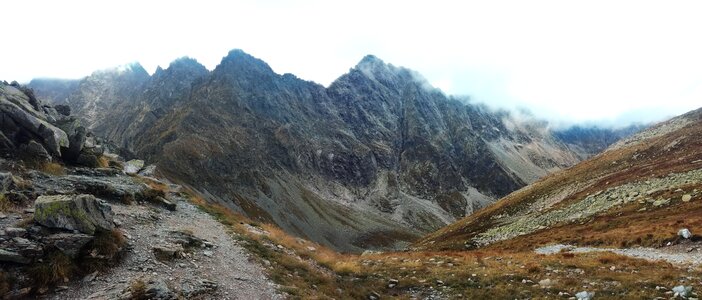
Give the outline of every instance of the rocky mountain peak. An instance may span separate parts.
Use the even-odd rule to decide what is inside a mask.
[[[365,55],[361,60],[353,69],[361,72],[365,75],[371,78],[389,76],[397,73],[400,69],[391,65],[384,62],[384,61],[373,55]]]
[[[182,69],[192,70],[196,70],[200,72],[207,72],[207,70],[205,66],[201,64],[195,59],[186,56],[177,59],[172,62],[171,63],[168,68],[169,69],[177,70]]]
[[[381,59],[374,55],[369,54],[363,57],[359,63],[352,69],[350,73],[352,77],[357,77],[360,75],[390,88],[398,88],[406,84],[417,84],[426,88],[433,89],[426,79],[418,73],[412,70],[402,67],[398,67],[385,62]],[[360,78],[356,78],[354,81],[358,80]]]
[[[167,69],[163,69],[159,66],[154,74],[154,78],[163,78],[164,76],[171,77],[201,77],[207,75],[209,71],[208,71],[204,65],[200,64],[197,60],[187,57],[182,57],[177,59],[170,63]]]
[[[149,73],[145,70],[141,64],[137,62],[133,62],[112,68],[105,69],[96,71],[91,74],[91,76],[98,77],[108,76],[113,77],[119,77],[141,79],[145,79],[150,77]]]
[[[386,65],[385,62],[376,56],[371,54],[368,54],[362,58],[356,66],[356,68],[359,68],[365,66],[381,66]]]
[[[251,74],[255,73],[262,74],[275,74],[268,64],[261,60],[252,56],[240,49],[234,49],[229,52],[227,56],[224,57],[219,65],[215,69],[215,73],[223,72],[230,73],[232,72],[240,74]]]

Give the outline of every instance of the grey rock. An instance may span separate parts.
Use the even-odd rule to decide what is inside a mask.
[[[40,244],[28,239],[19,237],[15,237],[11,239],[11,242],[20,254],[25,257],[32,258],[39,258],[43,256],[43,248]]]
[[[35,136],[41,138],[41,143],[52,155],[61,156],[60,147],[68,147],[69,143],[67,134],[55,126],[50,124],[43,113],[35,110],[31,105],[27,105],[28,98],[10,90],[6,90],[5,95],[0,95],[0,112],[10,119],[23,130],[28,132],[30,136]]]
[[[14,188],[16,187],[16,182],[14,177],[12,173],[6,172],[0,172],[0,192],[4,192]]]
[[[162,197],[158,197],[155,199],[157,203],[158,204],[164,207],[170,211],[176,211],[178,205]]]
[[[77,162],[83,148],[86,138],[86,131],[84,127],[78,126],[69,137],[69,141],[70,143],[68,148],[62,148],[66,150],[62,152],[64,160],[74,163]]]
[[[161,279],[151,279],[147,282],[145,294],[146,299],[161,300],[174,300],[178,299],[177,293],[171,290],[165,282]]]
[[[692,291],[692,287],[690,286],[679,285],[672,288],[672,292],[674,293],[674,297],[689,298],[687,297],[691,296]]]
[[[139,295],[140,299],[163,300],[174,300],[179,299],[178,293],[170,289],[170,288],[163,279],[152,277],[144,280],[140,279],[136,279],[126,288],[122,292],[122,294],[116,297],[106,297],[109,298],[114,298],[122,300],[138,299],[131,287],[134,286],[137,281],[143,282],[144,286],[143,295]],[[97,298],[105,298],[105,296],[94,294],[96,296],[101,296],[103,297],[89,297],[90,299]]]
[[[100,163],[99,161],[100,155],[95,153],[93,152],[95,151],[84,151],[88,148],[84,148],[79,155],[75,162],[75,163],[79,165],[88,167],[95,168],[99,167]],[[95,148],[89,148],[92,149],[97,149]]]
[[[196,279],[194,284],[191,286],[183,286],[183,293],[187,298],[191,298],[196,296],[200,296],[204,294],[210,294],[218,289],[218,283],[216,282],[204,279]]]
[[[541,288],[551,288],[553,286],[554,282],[550,279],[547,278],[547,279],[540,280],[538,283]]]
[[[106,231],[114,229],[113,218],[113,214],[110,205],[101,200],[97,199],[91,195],[56,195],[52,196],[39,196],[35,202],[35,206],[36,212],[33,219],[38,223],[47,227],[64,229],[69,230],[77,230],[83,233],[93,235],[97,229]]]
[[[57,112],[65,116],[70,116],[71,113],[70,106],[66,105],[55,105],[54,107]]]
[[[19,148],[23,158],[35,162],[49,162],[52,160],[51,156],[45,148],[39,143],[33,140],[32,140],[25,144],[21,145]]]
[[[683,202],[687,202],[691,201],[692,197],[690,194],[686,194],[682,196],[681,199]]]
[[[594,292],[582,291],[577,293],[576,294],[575,296],[577,300],[590,300],[594,299]]]
[[[91,282],[95,280],[98,274],[98,272],[96,271],[94,272],[89,274],[85,276],[82,280],[82,281],[86,283]]]
[[[689,229],[685,228],[678,230],[678,236],[682,237],[683,238],[688,239],[692,237],[692,234]]]
[[[119,169],[109,167],[107,168],[95,168],[81,167],[77,167],[70,170],[71,174],[76,175],[81,175],[95,177],[110,177],[117,176],[123,172]]]
[[[26,264],[30,263],[30,260],[16,252],[10,251],[4,249],[0,249],[0,262],[13,263],[22,264]]]
[[[137,173],[141,176],[150,177],[155,175],[156,167],[156,165],[149,165],[145,167],[140,171]]]
[[[192,232],[183,230],[174,230],[169,232],[169,240],[174,243],[180,245],[184,248],[190,248],[201,247],[207,243],[207,241],[201,238],[195,236]]]
[[[123,169],[126,174],[133,175],[137,174],[144,166],[144,161],[142,160],[130,160],[124,164],[124,169]]]
[[[5,234],[10,237],[22,237],[26,235],[27,231],[27,230],[23,228],[9,227],[4,229],[5,233]]]
[[[670,200],[664,199],[658,199],[660,200],[655,200],[652,205],[655,207],[661,207],[669,204],[670,202]]]
[[[14,143],[1,131],[0,132],[0,154],[9,155],[10,155],[14,154],[16,147]]]
[[[176,244],[174,245],[158,245],[153,247],[152,250],[157,259],[166,261],[175,259],[182,258],[184,250],[181,245]]]
[[[83,247],[87,244],[94,239],[94,236],[85,234],[77,233],[58,233],[47,236],[43,240],[43,242],[48,245],[52,245],[71,258],[75,258],[80,252]]]

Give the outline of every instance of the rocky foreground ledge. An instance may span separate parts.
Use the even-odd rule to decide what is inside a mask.
[[[141,160],[126,161],[112,152],[71,116],[68,107],[47,105],[36,99],[31,90],[17,84],[0,83],[0,296],[4,299],[41,298],[58,299],[130,299],[229,298],[278,298],[274,285],[267,280],[259,266],[253,263],[225,229],[211,217],[188,203],[188,195],[178,186],[154,178],[155,166],[145,166]]]

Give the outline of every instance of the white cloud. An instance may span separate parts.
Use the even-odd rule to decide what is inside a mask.
[[[563,120],[616,119],[630,111],[659,112],[639,114],[648,120],[679,113],[701,106],[702,95],[702,45],[697,37],[702,24],[702,5],[695,1],[656,2],[640,1],[372,1],[227,1],[54,1],[24,0],[4,4],[0,26],[5,32],[0,50],[0,79],[26,81],[34,77],[81,77],[99,69],[139,60],[149,72],[183,55],[193,56],[212,70],[229,49],[239,48],[265,60],[279,73],[288,72],[326,85],[353,66],[366,54],[372,53],[388,62],[417,70],[448,93],[470,95],[478,101],[505,106],[527,106],[537,115]]]

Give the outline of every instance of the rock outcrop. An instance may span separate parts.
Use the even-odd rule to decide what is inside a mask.
[[[47,227],[69,230],[76,230],[83,233],[92,235],[97,230],[108,231],[114,229],[113,220],[113,214],[109,205],[103,201],[97,199],[91,195],[55,195],[53,196],[41,196],[36,199],[35,204],[35,213],[34,220],[38,223]]]
[[[87,134],[85,128],[80,125],[78,120],[67,113],[67,109],[62,109],[60,114],[55,108],[36,99],[32,90],[18,84],[8,85],[0,82],[0,151],[7,157],[19,157],[27,161],[33,161],[39,163],[45,163],[57,159],[66,163],[75,164],[92,164],[103,153],[99,145],[86,145]]]

